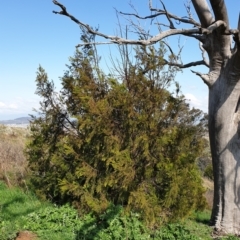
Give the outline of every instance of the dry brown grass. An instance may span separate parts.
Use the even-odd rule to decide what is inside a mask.
[[[24,155],[24,149],[27,138],[29,135],[29,130],[23,128],[11,127],[0,125],[0,179],[7,183],[9,187],[13,186],[25,185],[24,179],[27,173],[27,164],[26,159]]]
[[[213,202],[213,198],[214,184],[212,180],[211,182],[211,180],[207,178],[203,178],[203,185],[206,189],[206,191],[205,195],[209,210],[210,209],[212,209]]]

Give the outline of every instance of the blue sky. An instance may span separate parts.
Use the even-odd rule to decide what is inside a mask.
[[[77,25],[67,18],[63,16],[53,14],[51,10],[60,10],[49,0],[35,0],[31,1],[27,0],[8,0],[2,2],[0,12],[0,43],[0,120],[9,119],[25,116],[32,112],[32,108],[37,108],[40,99],[35,94],[35,81],[37,69],[40,63],[48,74],[49,78],[54,80],[56,87],[60,89],[60,82],[59,78],[63,75],[69,57],[73,55],[76,46],[80,41],[79,29]],[[92,0],[60,0],[60,2],[66,6],[69,12],[82,21],[92,26],[100,26],[100,31],[113,36],[117,30],[117,20],[114,8],[124,12],[132,12],[129,4],[129,0],[106,0],[102,1]],[[207,88],[198,77],[191,73],[190,70],[186,70],[178,74],[177,78],[186,97],[192,100],[192,105],[207,111],[207,100],[208,92]],[[198,43],[184,37],[181,37],[181,43],[185,45],[182,56],[184,62],[199,60],[202,58],[198,49]],[[165,0],[166,6],[170,12],[182,16],[186,16],[186,12],[184,6],[185,0]],[[236,8],[236,2],[229,0],[225,0],[229,11],[230,24],[232,28],[236,28],[240,8]],[[131,2],[135,7],[140,15],[148,15],[148,0],[132,0]],[[98,51],[102,58],[103,67],[108,62],[109,48],[114,53],[116,46],[98,46]],[[143,21],[142,27],[156,31],[155,26]],[[178,45],[176,37],[167,41],[177,50]],[[207,69],[194,67],[195,70],[207,72]],[[153,1],[153,5],[160,7],[160,1]]]

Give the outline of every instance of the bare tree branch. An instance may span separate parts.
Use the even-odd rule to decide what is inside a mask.
[[[176,20],[183,23],[189,24],[193,24],[195,26],[199,26],[200,28],[201,24],[200,23],[196,21],[192,18],[184,17],[179,17],[175,15],[170,13],[171,12],[166,11],[166,8],[165,10],[154,8],[152,6],[152,0],[149,0],[149,7],[150,11],[158,12],[161,15],[167,15],[167,16]]]
[[[167,18],[176,20],[177,21],[188,24],[194,24],[192,25],[200,27],[201,25],[200,23],[191,18],[181,17],[175,15],[170,13],[171,12],[166,11],[166,8],[163,9],[165,10],[153,8],[152,5],[151,0],[149,0],[149,7],[150,11],[156,12],[155,14],[147,15],[149,16],[142,17],[137,14],[131,13],[125,13],[120,11],[119,13],[124,15],[133,16],[140,19],[150,19],[155,18],[159,16],[163,15],[167,16]]]
[[[77,48],[84,46],[97,45],[101,45],[112,44],[116,44],[113,42],[89,42],[85,43],[81,43],[75,46]]]
[[[202,74],[198,72],[191,70],[191,71],[201,78],[206,85],[210,87],[212,84],[210,78],[208,74]]]
[[[170,51],[173,56],[175,56],[175,55],[172,49],[169,44],[165,41],[162,41],[163,44],[167,46],[168,50]]]
[[[185,64],[170,62],[164,59],[164,63],[165,65],[174,66],[181,68],[181,69],[185,68],[194,67],[192,66],[206,65],[204,66],[209,67],[203,60],[192,62]]]
[[[190,7],[192,2],[193,1],[189,0],[185,3],[184,4],[185,8],[189,17],[189,19],[193,19],[191,11],[191,7]]]
[[[215,30],[221,26],[223,26],[225,28],[227,27],[226,23],[224,21],[220,20],[217,21],[213,23],[213,24],[206,28],[202,28],[202,33],[210,34],[211,33]]]
[[[170,16],[169,16],[167,11],[166,10],[166,8],[162,0],[160,0],[161,3],[164,9],[164,10],[166,13],[166,16],[170,24],[170,29],[175,29],[173,22],[171,20]]]
[[[177,55],[175,54],[174,53],[172,49],[169,45],[169,44],[164,41],[162,41],[168,48],[170,52],[173,57],[170,61],[163,58],[161,64],[180,68],[181,69],[192,67],[196,66],[203,65],[207,67],[209,67],[209,65],[203,60],[196,61],[190,62],[186,64],[184,64],[178,61],[179,57],[180,53],[181,55],[182,48],[180,48],[180,50],[178,54]],[[147,68],[143,70],[143,74],[144,74],[149,71],[149,68]],[[158,59],[157,55],[156,58],[157,59]]]
[[[202,57],[204,62],[207,67],[209,67],[209,61],[206,59],[205,54],[206,51],[203,47],[201,42],[199,42],[199,47],[202,53]]]
[[[146,19],[151,19],[157,17],[161,15],[165,15],[162,13],[158,13],[150,15],[143,17],[139,16],[138,14],[130,13],[125,13],[121,11],[118,11],[120,14],[128,16],[133,16],[139,19],[145,20]]]
[[[220,26],[226,24],[222,21],[218,21],[211,25],[207,28],[203,28],[181,29],[171,29],[161,32],[158,34],[148,39],[144,40],[133,40],[127,39],[117,36],[112,36],[104,34],[98,31],[93,30],[88,24],[83,23],[67,12],[66,7],[55,0],[53,0],[53,3],[58,6],[63,10],[59,12],[53,10],[53,13],[63,15],[68,17],[73,21],[79,25],[80,27],[84,27],[89,33],[98,36],[108,39],[113,43],[120,44],[124,44],[145,45],[152,45],[169,36],[175,35],[179,35],[180,34],[189,36],[199,34],[209,34]]]
[[[177,67],[181,69],[189,68],[192,67],[201,65],[205,65],[206,66],[205,62],[203,60],[192,62],[185,64],[180,63],[176,62],[172,62],[165,59],[163,59],[161,63],[161,65],[167,65],[173,67]],[[151,69],[147,67],[141,72],[144,74],[145,74]]]
[[[194,38],[199,41],[202,42],[204,42],[206,40],[206,36],[205,35],[195,34],[187,35],[189,34],[184,35],[186,34],[180,34],[188,37]]]
[[[57,1],[55,0],[53,0],[53,3],[58,6],[63,10],[59,12],[55,11],[53,11],[53,13],[67,16],[68,17],[73,21],[79,25],[80,26],[86,28],[89,33],[100,36],[108,39],[110,37],[106,35],[99,32],[95,31],[87,24],[85,24],[81,22],[73,16],[67,12],[66,7]]]
[[[205,28],[212,24],[214,21],[213,17],[209,8],[208,4],[206,0],[192,0],[193,5],[201,23],[202,27],[206,27]]]

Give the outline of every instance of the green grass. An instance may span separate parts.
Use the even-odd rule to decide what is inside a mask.
[[[21,189],[17,188],[7,188],[3,182],[0,182],[0,240],[10,240],[15,239],[18,232],[24,230],[34,230],[33,232],[37,234],[41,240],[60,240],[58,239],[66,240],[70,240],[75,239],[73,234],[71,235],[68,230],[65,232],[60,223],[61,219],[61,215],[67,217],[66,212],[62,211],[62,215],[55,209],[59,209],[54,205],[47,202],[43,202],[39,200],[33,195],[29,193],[24,193]],[[44,219],[44,211],[49,218]],[[56,231],[56,226],[62,230],[60,231]],[[55,220],[59,217],[59,221]],[[45,222],[47,224],[42,224]]]
[[[13,239],[18,231],[23,228],[24,222],[22,219],[23,216],[27,216],[30,213],[36,211],[45,205],[42,203],[33,196],[31,194],[27,194],[23,193],[20,189],[15,188],[9,189],[0,181],[0,230],[1,234],[0,236],[0,240]]]
[[[59,207],[49,203],[40,201],[33,195],[29,193],[24,193],[20,188],[8,188],[0,181],[0,240],[11,240],[15,239],[17,232],[24,230],[29,230],[33,232],[37,235],[39,240],[102,240],[122,240],[120,239],[137,240],[153,239],[160,240],[212,240],[211,234],[212,230],[208,225],[210,217],[210,212],[208,211],[195,213],[192,217],[182,222],[170,224],[155,231],[151,231],[145,227],[139,218],[139,214],[133,213],[129,216],[122,215],[122,206],[113,206],[98,218],[95,217],[90,214],[85,215],[80,218],[75,210],[71,207],[67,205]],[[239,238],[231,236],[220,239],[231,240],[235,240]]]
[[[198,239],[207,240],[208,240],[212,239],[211,234],[213,229],[212,228],[208,226],[210,217],[210,211],[205,211],[203,212],[197,212],[190,217],[189,219],[185,220],[184,224],[189,231],[194,235],[198,237]]]

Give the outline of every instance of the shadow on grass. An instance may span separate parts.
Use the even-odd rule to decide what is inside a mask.
[[[210,219],[196,219],[197,224],[198,223],[201,223],[205,225],[210,226]]]
[[[100,239],[99,237],[99,233],[105,229],[107,229],[112,221],[113,220],[117,217],[118,217],[121,211],[121,207],[118,207],[114,206],[116,207],[111,207],[102,215],[97,219],[95,218],[93,218],[85,223],[84,223],[82,227],[77,231],[75,240],[79,240],[83,239],[88,240],[96,239]]]
[[[194,219],[197,223],[201,223],[208,226],[210,225],[210,213],[208,212],[198,212],[200,213],[196,213],[196,215]]]
[[[34,205],[36,206],[27,206],[26,203],[29,203],[29,200],[25,198],[27,197],[21,196],[16,196],[11,199],[11,200],[1,204],[0,202],[0,205],[1,215],[4,219],[5,220],[15,220],[16,218],[24,216],[35,211],[41,207],[40,205],[38,206],[37,207],[35,203]]]

